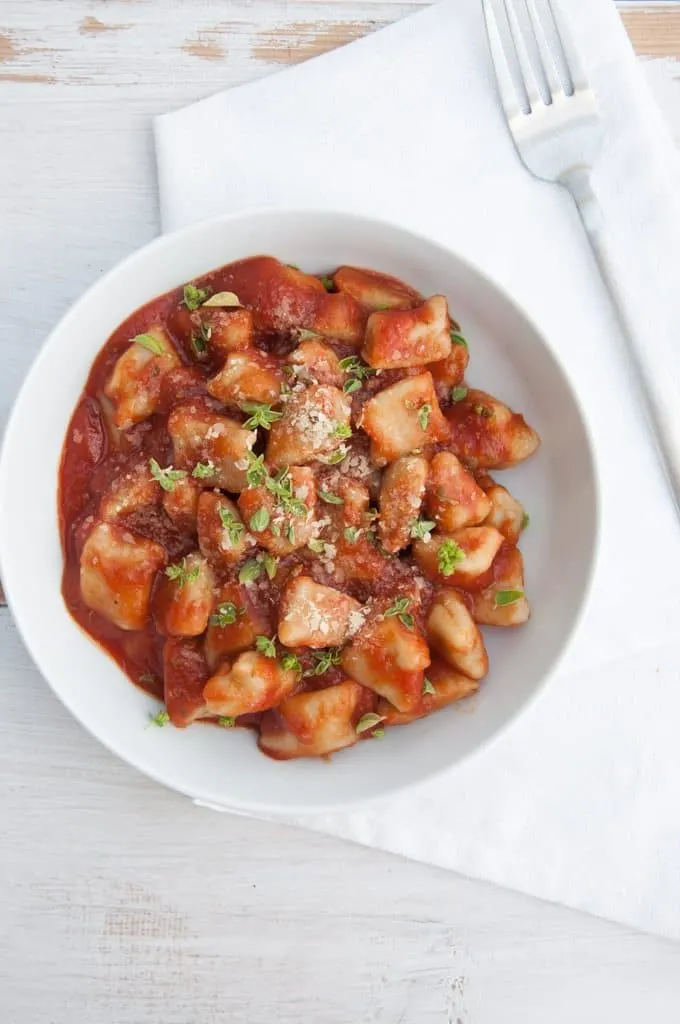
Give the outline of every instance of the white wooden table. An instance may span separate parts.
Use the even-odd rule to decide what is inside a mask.
[[[0,623],[0,1016],[2,1024],[206,1024],[230,1021],[331,1024],[565,1024],[610,1021],[638,1024],[680,1022],[680,948],[594,919],[443,872],[292,829],[204,811],[138,775],[97,745],[62,709],[30,664],[5,608]],[[1,422],[39,341],[66,308],[97,275],[158,232],[149,117],[224,87],[253,79],[368,32],[425,4],[423,0],[0,0],[0,176],[2,365]],[[680,140],[680,4],[626,8],[626,23],[663,107]]]

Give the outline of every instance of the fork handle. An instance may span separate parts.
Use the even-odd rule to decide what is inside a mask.
[[[575,202],[604,283],[608,291],[620,330],[636,372],[642,398],[677,510],[680,515],[680,396],[674,375],[665,367],[647,357],[643,348],[635,341],[635,335],[627,318],[625,298],[606,249],[602,232],[603,218],[600,205],[591,185],[591,169],[586,167],[572,167],[559,180],[570,192]]]

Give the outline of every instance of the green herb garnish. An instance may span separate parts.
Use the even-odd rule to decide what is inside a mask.
[[[425,677],[424,679],[422,691],[423,695],[429,694],[430,695],[435,695],[436,693],[435,687],[429,679],[430,678]]]
[[[287,512],[298,517],[307,516],[310,510],[302,500],[295,497],[293,490],[293,482],[290,476],[288,467],[284,467],[277,473],[275,477],[267,476],[264,482],[267,489],[275,495],[278,504]]]
[[[189,310],[193,311],[203,304],[210,294],[210,289],[201,289],[190,283],[184,286],[183,293],[183,301],[185,305]]]
[[[468,393],[468,388],[462,386],[458,386],[451,389],[450,395],[452,403],[457,403],[465,399]]]
[[[255,647],[258,652],[269,658],[276,658],[276,650],[274,641],[263,635],[258,635],[255,640]]]
[[[375,713],[368,713],[361,717],[355,728],[356,733],[359,735],[379,725],[385,720],[385,716],[381,716]],[[384,735],[384,730],[381,731]]]
[[[525,511],[522,518],[521,529],[523,531],[529,527],[530,523],[530,515]]]
[[[275,576],[277,572],[279,560],[268,552],[263,552],[258,558],[264,569],[269,579],[272,580]]]
[[[235,515],[231,509],[221,506],[218,514],[223,528],[227,531],[231,546],[236,546],[239,542],[245,529],[244,524]]]
[[[245,584],[256,580],[261,576],[263,566],[255,559],[248,559],[240,569],[238,578],[240,583]]]
[[[317,493],[320,500],[326,503],[336,505],[343,504],[343,499],[332,493],[322,489],[319,489]]]
[[[181,470],[174,470],[172,466],[162,468],[154,458],[149,459],[149,468],[153,479],[159,483],[162,489],[171,493],[174,489],[175,482],[186,477],[188,472]]]
[[[334,428],[331,436],[334,438],[346,439],[352,436],[352,430],[349,425],[338,423]]]
[[[155,355],[161,355],[165,354],[165,349],[162,342],[152,334],[148,333],[144,333],[135,336],[132,340],[132,343],[138,344]]]
[[[336,465],[343,461],[349,453],[349,448],[342,446],[331,454],[320,460],[329,465]]]
[[[410,537],[414,539],[421,539],[425,540],[429,539],[431,532],[436,526],[436,522],[423,519],[417,519],[412,522],[410,529]]]
[[[249,418],[244,422],[243,427],[250,430],[262,427],[268,431],[272,424],[281,418],[283,414],[272,409],[271,405],[249,401],[241,403],[240,407],[243,411],[251,414]]]
[[[429,422],[429,418],[432,411],[432,407],[429,403],[425,403],[420,408],[418,414],[418,421],[421,428],[424,432],[426,430]]]
[[[224,602],[219,604],[210,618],[210,623],[215,626],[222,628],[234,624],[238,616],[245,613],[245,608],[239,608],[232,602]]]
[[[305,671],[303,676],[319,676],[325,673],[329,668],[340,664],[341,657],[341,653],[339,649],[326,649],[328,650],[315,651],[313,655],[316,662],[314,667]]]
[[[270,515],[267,509],[261,506],[253,515],[250,519],[249,523],[250,529],[256,532],[261,532],[265,530],[269,523],[270,519]]]
[[[218,726],[225,728],[230,728],[234,727],[235,723],[235,718],[231,716],[219,716],[217,720]]]
[[[212,327],[207,324],[201,323],[198,333],[191,336],[191,346],[194,353],[198,359],[202,359],[207,350],[207,344],[211,337],[212,333]]]
[[[392,617],[397,616],[402,624],[409,629],[414,629],[414,616],[407,612],[412,602],[410,598],[397,598],[392,606],[384,612],[385,617]]]
[[[212,461],[210,460],[204,463],[197,463],[192,472],[192,477],[199,479],[206,479],[214,475],[216,467]]]
[[[330,277],[324,275],[320,277],[320,280],[327,292],[331,292],[334,287],[333,282]]]
[[[524,593],[522,590],[512,589],[500,590],[495,595],[495,605],[498,607],[510,606],[518,602],[524,597]]]
[[[458,331],[453,325],[450,329],[450,337],[453,344],[463,346],[467,350],[469,350],[468,342],[466,340]]]
[[[343,385],[343,392],[346,394],[350,394],[360,389],[361,387],[361,381],[357,378],[348,378]]]
[[[356,543],[359,538],[360,534],[360,528],[350,526],[344,529],[344,536],[347,541],[352,544]]]
[[[176,582],[180,589],[187,583],[193,582],[198,579],[200,572],[200,565],[195,565],[192,569],[187,569],[187,561],[185,556],[181,562],[168,565],[165,570],[165,575],[172,581]]]
[[[465,561],[466,557],[465,550],[452,539],[448,539],[443,541],[438,551],[438,568],[440,573],[446,577],[453,575],[460,564]]]
[[[283,669],[287,671],[295,671],[299,673],[302,671],[302,666],[297,656],[291,653],[288,653],[282,656],[281,662]]]
[[[340,368],[348,377],[343,386],[343,390],[346,394],[350,394],[361,388],[362,381],[375,373],[375,370],[368,366],[355,356],[350,356],[342,359],[339,363]]]
[[[245,454],[249,464],[246,473],[246,479],[249,486],[254,487],[260,486],[264,482],[268,475],[266,467],[264,465],[264,455],[255,456],[251,450]]]
[[[149,715],[149,725],[154,725],[160,728],[166,725],[170,721],[170,717],[166,709],[162,709],[155,715]]]

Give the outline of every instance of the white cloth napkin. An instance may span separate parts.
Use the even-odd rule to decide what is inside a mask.
[[[265,80],[220,94],[155,121],[162,220],[166,231],[214,214],[264,205],[344,208],[393,220],[432,236],[470,258],[512,292],[550,339],[581,394],[596,441],[604,507],[603,548],[588,614],[562,668],[536,704],[503,737],[455,771],[400,798],[351,813],[304,819],[298,823],[668,935],[680,937],[680,641],[673,642],[680,619],[680,527],[644,419],[633,375],[572,201],[560,188],[531,179],[516,157],[497,103],[479,0],[452,0],[428,9],[359,42]],[[680,160],[641,75],[614,7],[606,0],[571,0],[563,5],[606,118],[607,142],[595,177],[605,223],[638,341],[667,374],[677,374],[680,360],[667,361],[674,331],[680,336]]]

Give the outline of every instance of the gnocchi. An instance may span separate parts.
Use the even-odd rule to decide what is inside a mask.
[[[373,269],[349,266],[312,274],[265,255],[230,263],[148,304],[119,326],[96,359],[67,433],[61,467],[59,509],[64,553],[63,595],[70,612],[88,633],[111,653],[136,683],[165,701],[166,719],[181,729],[201,720],[223,726],[255,729],[261,752],[275,759],[326,757],[474,695],[491,670],[484,637],[487,628],[517,628],[531,616],[519,543],[529,520],[521,500],[489,473],[511,467],[535,454],[541,440],[531,425],[500,399],[466,385],[470,348],[443,295],[424,295],[411,285]]]

